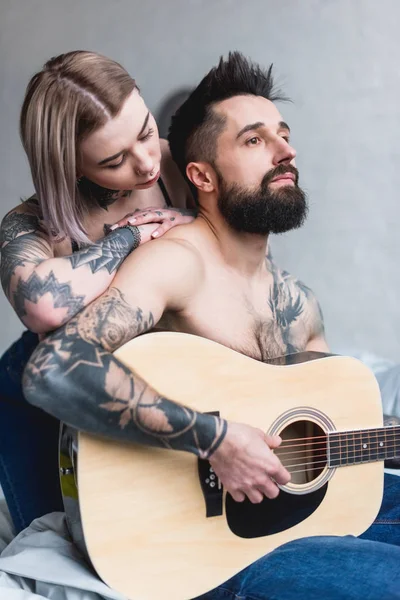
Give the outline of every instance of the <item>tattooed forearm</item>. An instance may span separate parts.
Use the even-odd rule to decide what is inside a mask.
[[[13,213],[4,219],[0,233],[1,245],[1,254],[0,277],[3,288],[9,298],[12,279],[17,269],[29,265],[37,266],[47,259],[53,258],[51,246],[40,231],[39,219],[31,215]],[[126,229],[120,229],[112,233],[99,242],[87,247],[68,257],[61,257],[57,259],[60,269],[64,263],[75,269],[86,264],[94,274],[104,268],[110,274],[115,271],[133,248],[134,240],[132,233]],[[26,300],[31,300],[30,294],[33,293],[38,298],[49,291],[49,281],[43,280],[42,293],[39,288],[40,278],[29,281],[23,281],[20,277],[16,298],[18,298],[20,309],[24,300],[23,296],[27,293]],[[84,297],[78,294],[72,297],[79,311],[79,299]],[[63,286],[60,291],[63,295],[62,301],[65,301],[67,291],[64,284],[58,284]],[[51,281],[51,290],[56,293],[56,281]]]
[[[200,457],[205,458],[211,455],[225,437],[227,426],[225,421],[213,416],[196,412],[159,395],[148,385],[113,356],[110,352],[133,337],[152,328],[155,322],[152,314],[129,306],[120,292],[114,288],[68,323],[65,327],[50,335],[40,344],[30,359],[24,375],[24,392],[29,402],[38,406],[65,422],[79,429],[121,440],[128,440],[149,445],[193,452]]]
[[[98,242],[84,248],[70,256],[69,259],[73,269],[86,265],[91,269],[92,273],[95,273],[102,269],[106,269],[110,274],[118,269],[123,261],[133,248],[134,240],[132,233],[127,229],[120,228],[111,232],[104,238]]]
[[[113,274],[138,241],[130,229],[121,229],[111,233],[101,241],[83,249],[70,256],[54,257],[53,249],[41,227],[39,218],[30,214],[12,213],[3,220],[0,232],[2,245],[1,250],[0,279],[5,293],[21,319],[29,329],[42,333],[60,326],[73,316],[103,291],[110,284]],[[85,272],[88,267],[92,273],[102,272],[91,285],[84,273],[76,271],[80,266]]]
[[[35,272],[24,282],[20,277],[16,290],[13,294],[14,303],[14,307],[17,314],[21,319],[27,315],[26,306],[26,302],[36,303],[46,294],[50,294],[53,299],[53,304],[54,308],[66,308],[68,309],[64,320],[68,320],[83,308],[85,297],[73,294],[70,284],[59,282],[52,271],[42,279]]]

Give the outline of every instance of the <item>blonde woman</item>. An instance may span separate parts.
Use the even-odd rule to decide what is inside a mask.
[[[110,285],[120,264],[138,246],[162,235],[171,227],[192,221],[193,215],[186,209],[193,206],[189,190],[170,156],[167,141],[159,139],[156,122],[147,107],[134,80],[121,65],[96,53],[76,51],[53,58],[30,80],[21,112],[20,127],[22,141],[30,164],[35,194],[6,215],[0,229],[1,266],[0,271],[2,287],[15,311],[28,330],[3,356],[0,363],[0,479],[17,532],[28,525],[33,518],[54,510],[62,510],[57,466],[58,423],[43,412],[27,404],[22,395],[21,376],[25,365],[40,336],[62,325],[103,292]]]

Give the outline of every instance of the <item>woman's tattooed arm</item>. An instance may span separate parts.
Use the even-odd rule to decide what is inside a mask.
[[[48,237],[41,228],[39,218],[31,214],[12,212],[3,219],[0,231],[0,251],[1,255],[0,274],[3,289],[19,317],[28,328],[39,333],[46,332],[60,326],[104,291],[112,281],[118,268],[132,249],[134,240],[131,232],[126,229],[114,231],[101,240],[69,256],[61,257],[54,257],[53,249]]]

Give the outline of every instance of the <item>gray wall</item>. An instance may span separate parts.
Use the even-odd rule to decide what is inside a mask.
[[[273,61],[281,83],[295,104],[282,107],[285,119],[291,124],[303,186],[308,190],[311,203],[310,218],[302,230],[273,240],[274,253],[282,265],[300,277],[316,291],[324,311],[329,342],[334,347],[354,347],[366,349],[394,359],[400,359],[400,314],[398,307],[400,280],[398,261],[400,255],[398,177],[400,145],[398,141],[400,80],[399,73],[400,43],[399,38],[400,2],[394,0],[207,0],[0,0],[0,151],[1,211],[2,215],[32,190],[28,167],[19,141],[17,127],[18,115],[25,87],[31,75],[50,57],[72,49],[93,49],[118,60],[136,77],[150,108],[156,112],[172,90],[194,84],[229,49],[238,49],[264,64]],[[1,328],[0,351],[16,337],[22,328],[3,296],[0,300]]]

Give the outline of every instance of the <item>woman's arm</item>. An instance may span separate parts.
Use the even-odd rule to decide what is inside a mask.
[[[55,258],[49,238],[41,229],[38,217],[22,208],[18,208],[7,215],[2,222],[0,230],[0,277],[4,292],[24,325],[34,332],[44,333],[57,328],[69,320],[84,307],[106,290],[112,281],[119,266],[136,245],[133,233],[128,229],[117,229],[96,243],[68,256]],[[141,233],[149,239],[151,233],[159,224],[140,227]]]

